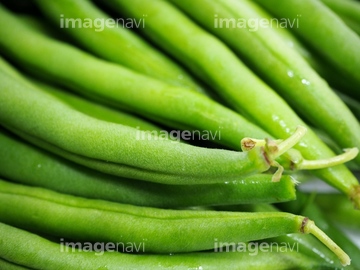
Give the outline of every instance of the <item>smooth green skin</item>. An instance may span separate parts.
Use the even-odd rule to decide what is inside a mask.
[[[280,236],[264,240],[270,243],[275,241],[280,243],[283,242],[288,243],[292,247],[294,243],[298,245],[299,252],[312,258],[319,261],[324,261],[328,264],[332,265],[335,269],[356,269],[356,265],[353,264],[354,254],[355,253],[349,254],[352,259],[351,261],[351,265],[344,268],[339,262],[337,257],[327,248],[319,242],[316,238],[311,235],[301,234],[287,234],[289,235]],[[229,206],[221,206],[216,208],[222,211],[249,212],[278,212],[280,208],[284,211],[289,211],[293,213],[294,207],[298,212],[300,207],[299,199],[289,204],[277,204],[276,207],[272,205],[264,204],[239,205]],[[334,241],[336,242],[349,251],[348,245],[350,241],[344,237],[343,233],[337,232],[336,240],[339,240],[339,238],[343,238],[346,240]],[[323,220],[320,218],[319,223],[322,227],[321,229],[327,229],[323,224]],[[314,216],[313,220],[315,220],[318,226],[318,216]],[[304,203],[302,195],[300,196],[300,201]],[[290,205],[292,207],[284,207]],[[353,242],[349,244],[354,245]],[[313,218],[310,215],[309,218]]]
[[[360,101],[359,101],[348,96],[342,93],[338,92],[337,93],[339,96],[347,105],[353,112],[356,117],[357,117],[358,121],[360,121]]]
[[[339,229],[337,227],[335,223],[333,222],[337,220],[333,218],[334,206],[335,205],[341,204],[342,199],[335,195],[331,200],[330,207],[325,211],[318,206],[313,200],[313,197],[305,195],[306,194],[299,193],[299,199],[290,203],[284,203],[278,204],[279,208],[283,211],[304,215],[311,219],[316,221],[317,226],[322,230],[335,242],[343,248],[346,253],[350,256],[351,260],[351,264],[354,269],[360,269],[360,256],[359,258],[360,251],[358,247]],[[325,196],[331,197],[331,195],[324,195],[318,194],[314,198]],[[356,212],[348,201],[345,202],[351,207],[351,211]]]
[[[359,229],[360,227],[360,213],[352,208],[350,203],[347,201],[342,199],[339,194],[318,194],[315,199],[316,202],[322,210],[322,211],[326,212],[329,217],[336,222],[341,224],[350,228]]]
[[[246,28],[214,28],[214,14],[218,14],[218,19],[225,18],[240,18],[248,20],[262,19],[262,14],[258,14],[249,1],[229,0],[214,1],[210,0],[169,0],[179,7],[207,29],[229,45],[232,49],[249,62],[294,109],[302,112],[309,122],[325,131],[343,148],[360,147],[360,123],[345,104],[328,85],[295,50],[288,47],[280,36],[272,28],[252,27],[253,31]],[[276,72],[268,72],[272,69]],[[360,155],[358,161],[360,165]]]
[[[110,61],[120,64],[140,73],[145,74],[173,85],[188,88],[203,93],[204,91],[185,70],[176,64],[128,29],[120,27],[105,27],[103,31],[97,31],[93,28],[65,28],[61,29],[69,34],[84,47],[99,56]],[[84,20],[85,18],[93,20],[98,19],[107,19],[111,18],[88,0],[64,0],[48,1],[38,0],[36,2],[46,16],[53,21],[56,27],[60,27],[60,14],[64,15],[63,19],[70,18],[74,18]],[[146,16],[145,19],[145,28],[146,26]]]
[[[135,112],[131,113],[124,109],[122,110],[119,108],[114,109],[113,107],[119,107],[117,106],[110,107],[103,104],[97,103],[84,98],[73,95],[59,88],[49,84],[41,81],[32,77],[28,77],[28,79],[32,84],[49,93],[59,98],[63,101],[68,104],[75,109],[79,111],[97,119],[120,124],[135,128],[139,130],[143,130],[149,132],[154,132],[161,135],[164,131],[164,129],[147,121],[135,116]],[[170,121],[159,120],[164,124],[169,127],[174,126]],[[178,140],[184,143],[187,141],[177,138],[173,138],[171,137],[167,139]],[[23,80],[25,79],[21,75],[16,77],[18,79]],[[156,121],[156,117],[152,117],[152,120]],[[169,133],[172,130],[166,129]],[[205,134],[202,130],[200,134]],[[2,64],[0,57],[0,65]],[[184,126],[183,129],[187,129]]]
[[[323,3],[339,15],[339,16],[348,18],[356,23],[360,24],[360,3],[350,0],[321,0]]]
[[[166,253],[171,252],[187,252],[214,249],[214,239],[223,242],[244,242],[278,236],[290,233],[300,233],[301,228],[304,217],[294,215],[286,213],[238,213],[194,210],[168,210],[128,205],[99,200],[91,200],[58,193],[45,189],[25,186],[4,181],[0,181],[0,221],[14,226],[68,239],[73,239],[78,241],[111,242],[130,242],[138,244],[144,242],[146,252]]]
[[[338,14],[341,18],[346,24],[349,28],[350,28],[356,33],[360,36],[360,23],[357,21],[352,20],[354,19],[350,19],[347,17],[345,17],[340,14]]]
[[[137,117],[131,114],[123,112],[118,109],[116,110],[111,108],[94,102],[75,95],[53,86],[42,82],[38,80],[32,80],[31,81],[34,85],[47,92],[57,97],[78,111],[95,118],[101,120],[105,121],[119,124],[145,131],[155,131],[159,132],[163,129],[155,125]]]
[[[68,194],[95,199],[100,199],[133,205],[166,208],[228,204],[255,203],[268,203],[292,200],[296,198],[294,183],[290,176],[283,176],[280,182],[271,182],[272,175],[268,174],[255,175],[229,182],[209,185],[174,186],[145,182],[137,182],[97,172],[62,159],[13,137],[6,132],[0,130],[0,147],[2,151],[0,158],[0,175],[5,178],[23,184],[41,187]]]
[[[7,25],[11,21],[13,32],[3,26],[0,37],[0,50],[19,61],[21,65],[44,77],[49,78],[82,94],[91,96],[106,102],[113,106],[131,108],[133,112],[138,113],[147,118],[171,121],[173,127],[189,129],[206,130],[213,133],[221,131],[221,138],[218,142],[234,149],[240,149],[240,139],[250,135],[257,138],[271,137],[269,134],[231,110],[200,94],[171,86],[155,79],[140,75],[118,65],[101,60],[74,47],[49,38],[28,27],[4,9],[0,7],[0,25]],[[22,43],[23,38],[27,40],[27,44]]]
[[[0,123],[22,137],[42,147],[86,166],[108,173],[123,177],[167,184],[206,184],[236,180],[240,177],[265,171],[269,169],[269,165],[264,156],[263,149],[255,148],[248,152],[241,152],[197,147],[149,135],[146,140],[138,139],[143,131],[122,125],[103,121],[90,117],[75,110],[55,97],[43,91],[15,79],[7,73],[0,71],[0,86],[2,90],[0,94]]]
[[[360,85],[360,61],[359,47],[360,45],[360,37],[354,32],[332,11],[324,4],[320,1],[312,0],[296,0],[292,1],[282,0],[254,0],[275,15],[279,17],[292,19],[297,18],[297,15],[301,14],[301,19],[300,23],[301,27],[292,29],[296,33],[309,43],[315,49],[335,66],[341,74],[356,81],[358,86]],[[354,87],[354,91],[359,92],[359,87]]]
[[[170,269],[183,270],[194,269],[215,270],[224,268],[229,269],[246,269],[253,270],[264,269],[277,270],[300,269],[334,269],[334,268],[300,253],[292,252],[260,252],[255,256],[251,256],[247,253],[243,252],[214,253],[214,252],[165,255],[132,255],[128,254],[107,252],[100,256],[96,256],[94,252],[59,252],[59,244],[52,242],[37,235],[2,223],[0,223],[0,234],[2,241],[0,241],[0,257],[34,269],[59,270],[66,270],[70,269],[85,270],[145,269]],[[16,269],[25,269],[23,268],[13,268]],[[0,258],[0,267],[2,261]]]
[[[191,21],[170,4],[164,1],[152,0],[154,1],[138,0],[127,1],[115,0],[110,3],[121,13],[133,18],[138,18],[144,13],[148,14],[147,21],[147,26],[144,33],[165,50],[182,62],[195,73],[212,84],[217,92],[223,96],[237,111],[242,112],[249,116],[263,128],[278,138],[287,138],[292,131],[299,125],[306,125],[279,96],[260,80],[245,66],[237,58],[221,41],[206,32]],[[360,194],[358,181],[344,165],[326,169],[314,171],[317,176],[346,194],[353,199],[356,206],[360,209]],[[311,160],[326,158],[335,155],[310,129],[297,146],[305,158]],[[251,136],[256,138],[256,134]],[[168,33],[177,33],[172,35]]]

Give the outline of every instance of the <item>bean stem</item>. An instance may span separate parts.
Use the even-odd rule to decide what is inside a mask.
[[[306,219],[304,219],[303,224],[306,223],[303,227],[304,234],[305,233],[309,233],[313,235],[317,238],[332,251],[337,255],[340,260],[340,261],[343,266],[350,265],[351,260],[347,254],[330,238],[320,229],[317,227],[313,221]]]
[[[332,167],[342,164],[352,160],[358,156],[359,150],[357,147],[346,149],[344,149],[344,153],[329,158],[316,160],[307,160],[303,158],[300,152],[295,149],[292,149],[293,143],[298,139],[300,140],[304,134],[300,134],[305,131],[303,130],[298,134],[294,133],[294,135],[286,140],[274,140],[271,142],[265,139],[245,138],[241,140],[241,146],[243,151],[248,151],[256,147],[262,147],[269,148],[270,143],[274,145],[270,146],[273,150],[268,150],[269,154],[267,155],[272,155],[272,160],[274,160],[280,156],[286,153],[285,158],[289,160],[291,164],[290,166],[292,170],[314,170]],[[293,136],[300,136],[300,138],[294,137]]]
[[[344,153],[327,159],[317,160],[303,160],[302,163],[296,165],[296,169],[307,170],[312,170],[335,166],[349,161],[354,159],[358,154],[359,153],[359,149],[355,147],[356,148],[344,149]]]

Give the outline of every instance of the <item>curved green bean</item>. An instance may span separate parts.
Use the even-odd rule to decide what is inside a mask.
[[[85,199],[62,194],[44,189],[24,186],[3,181],[0,181],[0,221],[11,225],[78,241],[111,242],[129,242],[139,244],[143,243],[146,252],[166,253],[171,252],[187,252],[214,249],[214,241],[229,242],[244,242],[278,236],[290,233],[310,233],[314,235],[338,256],[343,265],[351,264],[349,257],[308,218],[280,212],[244,213],[218,212],[214,211],[168,210],[142,207],[113,203],[105,201]]]
[[[74,164],[13,137],[0,129],[0,146],[2,153],[0,157],[0,175],[13,181],[28,185],[41,187],[64,193],[88,198],[99,199],[135,205],[165,208],[171,208],[227,204],[273,202],[292,200],[296,198],[294,180],[289,176],[283,176],[280,182],[272,182],[270,174],[255,175],[238,179],[234,181],[228,181],[224,180],[222,184],[194,185],[189,186],[181,185],[176,186],[152,183],[144,181],[136,182],[105,174]]]
[[[59,243],[55,243],[29,232],[1,223],[0,224],[0,234],[2,241],[0,243],[0,258],[5,258],[11,262],[5,262],[7,267],[12,262],[15,264],[22,265],[14,268],[2,268],[9,270],[31,269],[54,270],[62,270],[75,269],[80,270],[105,269],[109,270],[132,269],[140,270],[159,269],[187,270],[192,269],[217,270],[226,266],[226,269],[239,269],[256,270],[261,269],[278,270],[297,269],[301,270],[316,269],[335,269],[332,265],[319,261],[315,260],[297,252],[260,252],[256,255],[256,259],[247,252],[211,252],[162,255],[137,255],[114,252],[105,252],[100,257],[96,251],[90,251],[86,252],[75,249],[65,252],[60,252]],[[0,259],[0,266],[4,260]]]

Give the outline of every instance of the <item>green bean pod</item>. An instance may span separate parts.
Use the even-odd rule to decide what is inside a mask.
[[[0,93],[0,123],[14,132],[40,146],[72,160],[107,173],[129,178],[169,184],[205,184],[236,180],[241,176],[262,172],[268,170],[270,166],[264,148],[255,148],[249,152],[241,152],[197,147],[147,134],[146,139],[142,139],[144,132],[133,128],[92,118],[75,110],[55,97],[36,88],[15,79],[7,73],[0,71],[0,83],[2,91]]]
[[[249,22],[253,20],[261,21],[262,15],[258,13],[250,1],[226,0],[219,1],[205,0],[169,0],[178,6],[208,30],[223,40],[237,53],[254,67],[284,99],[303,115],[314,125],[324,130],[343,148],[356,147],[360,148],[360,123],[345,104],[328,85],[295,50],[288,47],[280,36],[270,26],[264,27],[258,24],[249,26],[249,28],[239,28],[236,24],[226,23],[221,23],[222,20],[236,20],[241,18]],[[293,27],[297,27],[294,20]],[[231,28],[226,28],[229,24]],[[358,161],[360,165],[360,155]],[[214,28],[214,19],[216,24]],[[277,72],[268,72],[274,70]]]
[[[272,182],[270,174],[255,175],[228,182],[224,180],[223,183],[203,185],[180,185],[176,186],[152,183],[144,181],[133,181],[97,172],[62,159],[13,137],[0,129],[0,147],[2,151],[0,158],[0,176],[13,181],[27,185],[41,187],[64,193],[88,198],[105,200],[135,205],[165,208],[177,208],[182,207],[250,203],[270,203],[296,199],[294,180],[289,176],[283,176],[280,182]]]
[[[90,1],[85,0],[77,1],[70,0],[52,1],[42,1],[40,0],[36,2],[45,15],[49,17],[59,28],[60,21],[60,29],[68,33],[85,48],[97,55],[107,60],[120,64],[140,73],[150,76],[168,83],[172,85],[179,86],[203,93],[205,90],[182,68],[178,65],[127,28],[116,24],[120,23],[112,19],[98,8]],[[72,23],[71,20],[79,20],[84,20],[98,22],[95,26],[87,28]],[[146,27],[146,14],[139,23],[139,27]],[[110,19],[115,23],[112,27],[106,24]],[[97,27],[100,21],[105,23],[101,28]],[[70,25],[67,21],[70,20]]]
[[[358,49],[360,45],[360,37],[354,32],[332,11],[321,1],[307,0],[283,1],[263,0],[257,0],[255,1],[272,13],[279,17],[286,18],[292,20],[296,18],[301,14],[301,19],[300,21],[301,27],[293,28],[293,31],[299,35],[323,56],[331,62],[343,76],[356,82],[357,87],[354,88],[354,91],[359,92],[360,78],[360,74],[358,71],[360,68],[360,56]]]
[[[0,221],[11,225],[77,241],[104,242],[130,242],[143,245],[145,252],[167,253],[172,252],[191,252],[216,248],[216,242],[244,242],[278,236],[290,233],[312,233],[334,252],[339,258],[343,265],[348,265],[350,261],[349,257],[311,221],[305,217],[280,212],[244,213],[219,212],[215,211],[169,210],[141,207],[98,200],[93,200],[57,193],[46,189],[30,187],[14,184],[4,181],[0,181]]]
[[[244,114],[267,131],[278,138],[285,138],[298,125],[305,125],[303,121],[295,114],[288,104],[249,70],[222,42],[202,29],[193,22],[168,2],[156,0],[152,1],[140,0],[127,1],[115,0],[109,3],[121,13],[133,18],[139,18],[144,13],[148,14],[146,29],[139,29],[165,50],[171,54],[204,80],[212,84],[217,92],[221,95],[238,111]],[[355,205],[360,209],[360,191],[358,181],[345,166],[337,166],[330,169],[325,169],[314,171],[317,176],[348,195],[353,200]],[[333,153],[313,132],[309,131],[296,147],[306,159],[313,160],[331,157]],[[168,33],[177,33],[172,35]]]
[[[98,251],[90,251],[86,252],[75,249],[68,252],[60,252],[59,243],[52,242],[37,235],[2,223],[0,223],[0,234],[2,241],[0,243],[0,266],[7,266],[1,269],[13,270],[32,269],[60,270],[75,269],[81,270],[104,269],[110,270],[131,269],[141,270],[142,269],[165,269],[182,270],[195,269],[214,270],[223,268],[226,264],[226,269],[246,269],[250,270],[265,269],[273,270],[302,269],[306,270],[311,269],[336,269],[331,265],[308,257],[298,252],[259,252],[256,256],[256,260],[247,252],[213,252],[161,255],[137,255],[114,252],[104,252],[100,257]],[[22,238],[22,242],[17,240]]]

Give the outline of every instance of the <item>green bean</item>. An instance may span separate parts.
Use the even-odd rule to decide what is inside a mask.
[[[357,52],[360,45],[360,37],[354,32],[334,13],[320,1],[308,0],[284,1],[269,1],[257,0],[255,1],[277,16],[290,19],[290,20],[298,18],[299,12],[301,12],[301,26],[292,30],[305,40],[322,55],[332,63],[337,68],[338,72],[344,76],[357,82],[357,87],[354,88],[354,91],[358,92],[358,87],[360,84],[360,75],[358,71],[360,68],[360,54]]]
[[[311,221],[307,218],[286,213],[236,213],[211,211],[169,210],[141,207],[98,200],[91,200],[58,193],[45,189],[23,186],[3,181],[0,181],[0,221],[18,227],[29,229],[56,236],[81,241],[110,242],[130,242],[144,245],[147,252],[167,253],[172,252],[187,252],[213,249],[215,238],[222,242],[244,242],[278,236],[290,233],[310,233],[314,235],[338,256],[343,265],[347,265],[351,262],[346,254]]]
[[[0,103],[0,123],[22,137],[39,146],[78,163],[107,173],[130,178],[169,184],[205,184],[236,180],[241,176],[250,175],[268,170],[275,162],[274,160],[296,144],[306,132],[302,127],[288,139],[279,144],[276,148],[256,147],[248,152],[240,152],[217,149],[208,149],[184,144],[177,141],[163,139],[152,134],[146,134],[147,138],[143,139],[144,132],[132,128],[95,119],[76,111],[53,96],[36,88],[17,80],[6,72],[0,71],[0,84],[2,89]]]
[[[140,0],[126,1],[117,0],[108,2],[121,13],[134,18],[139,18],[144,13],[148,14],[146,29],[139,29],[165,50],[170,53],[196,74],[212,84],[215,90],[220,94],[238,111],[250,116],[253,121],[278,138],[284,138],[297,125],[305,125],[302,121],[282,99],[261,81],[244,65],[238,59],[223,43],[199,27],[170,4],[164,1],[148,1]],[[343,166],[338,166],[330,169],[313,171],[313,173],[331,185],[341,190],[353,198],[360,196],[357,179]],[[296,147],[304,157],[311,160],[327,158],[333,155],[329,148],[310,130]],[[356,198],[355,203],[360,200]]]
[[[272,182],[269,174],[256,175],[243,178],[233,181],[216,184],[187,186],[183,185],[176,186],[150,183],[144,181],[136,182],[97,172],[69,162],[12,137],[0,128],[0,147],[3,153],[0,157],[0,175],[13,181],[28,185],[42,187],[64,193],[88,198],[99,199],[135,205],[168,208],[208,205],[249,203],[270,203],[296,199],[294,181],[290,176],[283,176],[280,182]]]
[[[224,19],[235,20],[241,18],[247,21],[254,20],[261,21],[262,16],[257,13],[250,1],[226,0],[221,1],[203,0],[169,0],[178,6],[207,29],[219,37],[254,67],[292,107],[301,112],[309,122],[325,131],[343,148],[356,147],[360,148],[360,124],[350,110],[333,91],[327,84],[294,49],[290,49],[271,27],[253,26],[249,28],[241,28],[233,25],[226,29],[227,25],[219,23]],[[214,26],[214,20],[220,21]],[[214,14],[219,17],[214,18]],[[360,165],[360,155],[358,159]],[[277,72],[268,72],[274,70]]]
[[[75,27],[71,27],[73,24],[66,23],[69,19],[99,21],[107,21],[112,20],[117,23],[88,0],[75,1],[71,0],[51,1],[42,1],[40,0],[36,2],[42,10],[44,14],[48,17],[59,27],[59,17],[60,19],[60,28],[68,33],[85,48],[99,56],[110,61],[120,64],[140,73],[150,76],[176,86],[180,86],[204,93],[205,90],[197,84],[191,76],[182,68],[169,59],[131,31],[124,27],[117,25],[114,27],[109,27],[105,24],[103,28],[85,28],[80,25],[75,23]],[[146,16],[140,22],[141,27],[145,27]]]
[[[105,269],[109,270],[122,269],[182,269],[186,270],[191,269],[220,269],[226,266],[226,269],[246,269],[250,270],[265,269],[273,270],[302,269],[336,269],[331,265],[318,261],[297,252],[283,252],[279,253],[271,252],[260,252],[256,255],[256,259],[247,252],[211,252],[163,255],[137,255],[114,252],[105,252],[100,256],[96,255],[100,252],[92,251],[85,252],[75,249],[65,252],[60,252],[59,243],[55,243],[29,232],[1,223],[0,224],[0,233],[2,241],[0,243],[0,256],[18,264],[35,269],[57,270],[68,269],[88,270],[95,269]],[[16,269],[25,269],[20,267]],[[20,243],[18,239],[22,240]]]

